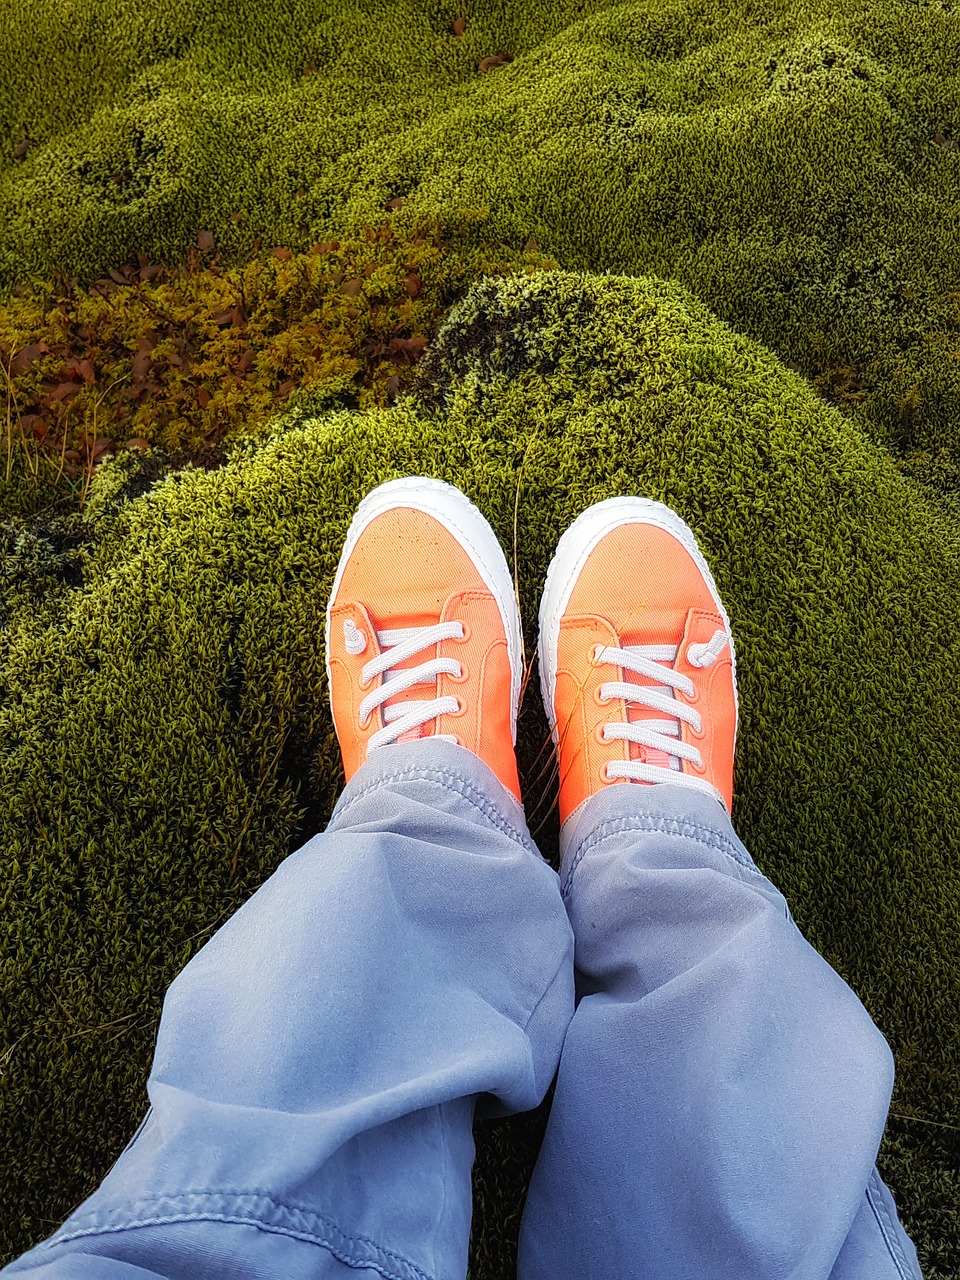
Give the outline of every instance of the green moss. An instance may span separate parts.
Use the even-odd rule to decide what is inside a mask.
[[[960,757],[950,747],[960,715],[959,546],[952,528],[880,450],[760,345],[729,328],[682,286],[654,279],[553,272],[481,281],[452,312],[418,369],[414,389],[391,407],[285,415],[275,437],[242,441],[220,470],[181,469],[137,497],[110,461],[92,482],[81,585],[51,586],[49,616],[18,594],[0,636],[0,930],[0,1012],[5,1051],[0,1139],[7,1258],[43,1238],[104,1176],[138,1123],[163,994],[181,967],[292,851],[325,825],[343,780],[323,668],[324,609],[354,507],[377,483],[402,474],[436,475],[459,485],[489,518],[518,577],[527,662],[535,653],[537,608],[547,567],[562,530],[594,500],[635,492],[670,503],[690,522],[708,558],[735,627],[741,700],[734,823],[762,869],[784,890],[801,930],[853,987],[892,1045],[897,1059],[896,1126],[881,1155],[886,1175],[930,1280],[956,1275],[960,1262],[955,1155],[939,1125],[958,1125],[960,836],[946,813],[960,786]],[[542,1113],[479,1131],[473,1273],[475,1280],[513,1275],[518,1201],[535,1154]],[[547,725],[532,679],[519,718],[518,757],[528,819],[545,856],[556,858],[556,784],[544,762]]]
[[[894,1046],[900,1075],[881,1162],[930,1280],[960,1273],[957,1167],[957,852],[947,813],[955,778],[957,509],[960,493],[960,11],[952,0],[898,6],[876,0],[761,5],[692,0],[484,5],[455,36],[452,9],[397,0],[330,5],[98,0],[12,0],[0,38],[0,107],[9,146],[0,164],[0,293],[22,319],[59,274],[82,292],[111,271],[188,263],[200,232],[212,233],[225,272],[242,271],[263,244],[298,251],[388,219],[401,246],[428,220],[468,229],[463,245],[443,248],[431,317],[391,335],[432,337],[456,291],[439,285],[544,266],[521,252],[532,235],[562,273],[478,284],[415,369],[418,398],[387,407],[414,379],[414,365],[398,367],[342,305],[315,344],[287,261],[267,265],[278,307],[257,339],[253,398],[228,376],[240,356],[218,330],[201,346],[218,421],[171,364],[148,416],[78,375],[72,443],[92,454],[107,409],[122,440],[141,429],[154,448],[71,469],[34,446],[9,387],[0,465],[0,794],[6,939],[0,955],[6,1251],[42,1238],[103,1177],[138,1121],[163,990],[185,961],[288,852],[324,825],[341,779],[317,638],[342,536],[362,493],[393,474],[439,474],[465,488],[489,516],[518,567],[529,660],[541,580],[558,535],[577,511],[606,494],[638,491],[675,503],[703,539],[737,629],[743,699],[737,829],[785,892],[806,935],[856,988]],[[543,1115],[479,1132],[473,1280],[512,1276],[516,1211]],[[541,774],[546,723],[528,694],[518,748],[533,828],[555,799]],[[112,372],[122,379],[141,328],[132,310],[112,332]],[[213,304],[213,277],[205,276],[192,301]],[[322,378],[301,358],[324,346]],[[550,816],[539,834],[549,854],[557,832]],[[513,502],[520,486],[519,540],[513,549]]]
[[[955,264],[960,256],[960,12],[950,0],[903,6],[883,0],[796,0],[791,5],[699,0],[526,4],[501,0],[467,12],[462,35],[450,29],[457,9],[402,0],[326,5],[300,0],[273,5],[80,0],[65,20],[59,0],[15,0],[0,45],[0,112],[8,125],[8,157],[0,172],[0,288],[60,270],[86,283],[142,253],[153,262],[179,262],[204,228],[212,231],[226,263],[240,262],[258,240],[303,250],[353,224],[371,224],[391,197],[406,197],[403,218],[458,217],[467,209],[489,209],[490,219],[477,233],[519,249],[531,235],[564,269],[654,275],[683,281],[720,316],[825,387],[856,382],[862,395],[837,401],[865,431],[899,451],[956,450],[960,400],[960,318]],[[491,66],[484,60],[502,52],[511,60]]]

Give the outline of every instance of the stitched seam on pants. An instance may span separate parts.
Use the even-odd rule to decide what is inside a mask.
[[[573,962],[568,953],[558,965],[523,1025],[522,1029],[525,1034],[531,1022],[545,999],[551,992],[563,970]]]
[[[561,887],[561,893],[566,899],[575,872],[586,853],[604,841],[629,830],[636,830],[649,834],[661,834],[681,837],[695,841],[732,858],[737,864],[760,880],[764,879],[761,872],[738,853],[732,843],[712,829],[689,820],[673,818],[650,814],[638,814],[606,821],[599,824],[595,831],[581,844],[568,870]]]
[[[113,1209],[100,1214],[90,1213],[93,1225],[56,1234],[43,1244],[51,1249],[62,1243],[82,1237],[104,1235],[133,1229],[186,1221],[221,1221],[253,1226],[272,1233],[301,1239],[325,1248],[346,1265],[372,1269],[388,1280],[435,1280],[429,1274],[402,1256],[379,1245],[367,1237],[347,1235],[329,1218],[298,1206],[285,1204],[260,1191],[234,1192],[191,1191],[179,1194],[137,1198],[127,1210]],[[130,1217],[130,1211],[153,1203],[158,1206],[154,1213]],[[110,1218],[120,1216],[122,1211],[123,1220],[112,1225]]]
[[[406,769],[383,775],[369,784],[350,799],[337,818],[337,823],[359,799],[389,782],[412,779],[437,782],[460,795],[485,816],[492,825],[513,840],[542,858],[540,853],[481,793],[477,791],[469,780],[462,775],[444,770],[412,766]],[[458,782],[460,786],[450,785]]]
[[[895,1226],[891,1219],[881,1193],[876,1185],[879,1175],[874,1169],[866,1189],[867,1199],[872,1209],[885,1242],[902,1280],[912,1280],[914,1273],[905,1256],[896,1235]]]

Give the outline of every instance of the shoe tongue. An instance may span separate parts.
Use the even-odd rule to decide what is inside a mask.
[[[680,740],[681,721],[669,719],[655,709],[628,701],[628,723],[643,723],[646,728]],[[681,759],[663,750],[631,742],[629,746],[631,759],[659,767],[682,772]],[[625,652],[649,659],[673,671],[680,645],[672,645],[620,645]],[[653,689],[666,697],[675,697],[675,689],[639,673],[625,670],[623,678],[626,682]]]

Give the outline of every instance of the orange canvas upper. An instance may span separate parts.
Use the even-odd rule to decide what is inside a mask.
[[[639,760],[667,768],[667,753],[624,740],[601,741],[604,724],[671,717],[625,698],[599,702],[599,686],[616,680],[648,687],[657,683],[631,670],[608,663],[593,666],[595,645],[622,647],[657,644],[681,646],[674,669],[691,678],[697,691],[691,699],[678,690],[672,694],[702,716],[702,734],[681,719],[681,740],[698,748],[704,762],[703,770],[686,760],[681,761],[682,772],[709,780],[723,795],[729,813],[733,803],[733,757],[736,717],[730,645],[712,665],[699,669],[686,660],[689,643],[707,643],[725,624],[694,560],[672,534],[649,524],[627,523],[609,532],[591,552],[577,580],[560,624],[555,702],[560,761],[560,823],[590,795],[622,778],[604,782],[600,775],[606,761]]]
[[[365,528],[351,554],[332,605],[328,658],[331,669],[331,703],[348,783],[365,759],[368,739],[386,725],[380,708],[370,715],[366,726],[361,725],[359,706],[375,685],[384,683],[385,673],[362,685],[362,667],[384,651],[377,641],[377,631],[432,625],[455,619],[465,625],[465,638],[444,640],[420,651],[391,669],[401,671],[416,668],[436,657],[452,658],[461,665],[463,676],[441,673],[429,683],[417,684],[389,699],[388,707],[450,695],[460,700],[462,711],[438,716],[399,738],[455,734],[461,744],[483,759],[519,801],[520,789],[511,725],[511,671],[505,630],[497,603],[472,561],[455,536],[429,513],[399,506],[380,515]],[[346,651],[344,620],[351,619],[368,638],[367,648],[356,656]]]

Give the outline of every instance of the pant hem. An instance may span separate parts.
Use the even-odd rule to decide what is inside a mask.
[[[99,1209],[89,1216],[89,1225],[83,1226],[83,1216],[72,1218],[68,1229],[55,1235],[38,1247],[46,1251],[76,1239],[183,1222],[213,1221],[258,1227],[262,1230],[295,1238],[326,1249],[344,1264],[376,1271],[387,1280],[435,1280],[432,1276],[402,1256],[363,1236],[351,1236],[342,1231],[332,1218],[293,1204],[285,1204],[260,1191],[224,1192],[196,1190],[177,1194],[142,1197],[125,1205]]]
[[[566,901],[577,868],[587,854],[604,842],[629,831],[681,837],[698,843],[729,858],[758,882],[767,880],[736,836],[729,819],[708,796],[691,795],[689,788],[661,784],[648,789],[642,805],[637,804],[625,815],[620,798],[612,790],[592,798],[602,802],[603,810],[594,813],[590,823],[580,819],[578,837],[570,841],[564,855],[561,868],[561,893]],[[725,833],[714,816],[729,829]],[[690,804],[706,800],[710,809],[699,803]],[[592,816],[585,810],[584,818]]]
[[[892,1220],[881,1191],[878,1171],[874,1168],[866,1189],[866,1197],[892,1260],[902,1280],[914,1280],[915,1271],[908,1261],[897,1238],[896,1223]]]
[[[457,745],[425,739],[403,744],[393,744],[379,749],[363,764],[344,789],[336,804],[327,830],[335,830],[349,822],[348,812],[369,793],[384,786],[413,780],[433,782],[459,795],[481,815],[485,822],[542,859],[542,855],[530,836],[522,806],[503,785],[487,764],[473,753]]]

